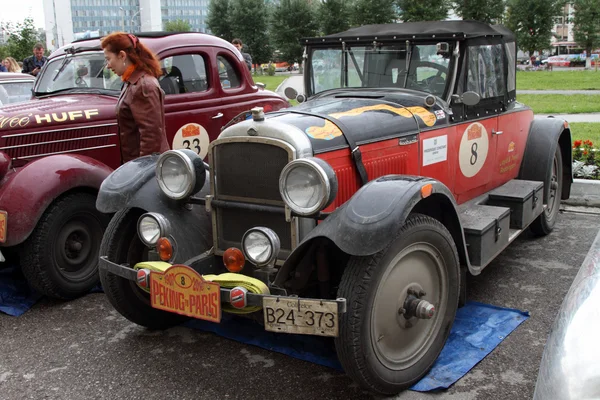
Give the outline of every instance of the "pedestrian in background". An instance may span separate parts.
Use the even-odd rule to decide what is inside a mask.
[[[37,43],[33,49],[33,56],[23,59],[23,65],[22,72],[37,76],[43,66],[47,61],[47,59],[44,55],[44,47],[41,43]]]
[[[116,32],[105,37],[101,42],[108,68],[118,75],[124,83],[116,108],[122,161],[124,163],[139,157],[167,151],[169,147],[166,136],[164,109],[164,93],[159,85],[158,78],[163,74],[157,57],[132,34],[121,32]]]
[[[22,71],[17,62],[13,57],[8,57],[4,59],[2,63],[8,72],[12,72],[14,73]]]
[[[243,47],[243,44],[241,40],[236,38],[232,40],[232,44],[236,47],[243,57],[246,64],[250,72],[252,69],[252,58],[250,54],[242,51]]]

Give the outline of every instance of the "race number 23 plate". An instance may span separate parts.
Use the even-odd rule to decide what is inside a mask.
[[[338,336],[339,327],[338,314],[338,304],[334,301],[303,299],[297,299],[270,297],[263,297],[263,306],[265,329],[269,331],[285,333],[314,335],[327,336]]]
[[[173,265],[163,273],[152,271],[150,277],[151,305],[155,308],[191,317],[219,323],[221,319],[220,284],[204,280],[201,275],[191,268],[184,265]]]

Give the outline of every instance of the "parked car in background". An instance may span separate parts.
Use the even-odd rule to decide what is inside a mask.
[[[32,92],[33,84],[35,79],[32,75],[19,73],[0,72],[0,106],[30,100],[33,94]]]
[[[98,209],[114,215],[102,241],[100,275],[107,298],[122,315],[141,326],[166,329],[191,317],[220,323],[222,312],[243,314],[262,322],[267,331],[333,337],[339,360],[346,373],[365,389],[382,394],[395,394],[419,381],[433,365],[449,336],[459,303],[465,303],[467,274],[477,275],[490,266],[499,254],[527,229],[539,237],[551,233],[559,216],[560,199],[569,197],[571,182],[571,134],[567,122],[558,118],[535,118],[532,109],[516,101],[516,38],[507,28],[471,21],[438,21],[364,26],[322,37],[304,39],[304,96],[286,89],[301,105],[267,114],[258,106],[250,119],[227,128],[209,145],[209,166],[190,150],[174,150],[126,163],[104,180],[97,201]]]
[[[115,110],[122,83],[119,77],[105,67],[105,61],[99,38],[76,41],[53,52],[35,81],[33,100],[0,108],[0,249],[17,249],[24,275],[36,290],[53,297],[69,299],[86,293],[98,283],[98,248],[109,217],[96,210],[96,194],[101,183],[111,171],[121,165],[118,131]],[[159,82],[165,93],[165,116],[168,141],[173,149],[189,149],[202,159],[206,158],[210,141],[215,139],[226,124],[246,119],[251,108],[258,106],[276,111],[289,105],[285,98],[255,85],[240,53],[228,42],[208,34],[154,32],[139,35],[142,42],[159,56],[164,73]],[[30,85],[32,77],[24,76],[21,85]],[[23,89],[20,99],[26,99],[27,90]]]

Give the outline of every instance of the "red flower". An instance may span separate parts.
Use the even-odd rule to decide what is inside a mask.
[[[587,156],[588,155],[588,151],[587,150],[583,150],[583,155]]]
[[[593,146],[593,142],[589,140],[585,140],[584,143],[586,145],[591,146],[589,147]]]
[[[582,145],[582,141],[580,140],[576,140],[575,142],[574,140],[573,147],[576,148],[577,148],[581,146]]]

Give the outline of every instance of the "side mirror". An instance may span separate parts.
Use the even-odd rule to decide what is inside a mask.
[[[455,94],[454,93],[451,97],[453,103],[460,103],[464,104],[468,106],[473,106],[479,103],[479,102],[481,98],[479,94],[475,92],[471,91],[467,91],[461,95]]]
[[[296,99],[298,95],[298,92],[292,87],[288,87],[284,89],[284,92],[285,96],[289,99]]]

